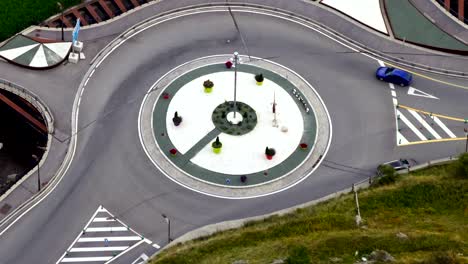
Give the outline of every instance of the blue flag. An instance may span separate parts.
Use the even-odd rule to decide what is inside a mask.
[[[75,44],[78,40],[78,36],[80,28],[80,19],[78,18],[76,22],[76,24],[72,33],[72,43]]]

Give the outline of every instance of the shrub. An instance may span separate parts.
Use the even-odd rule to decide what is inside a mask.
[[[446,252],[436,252],[432,253],[430,257],[426,260],[421,263],[423,264],[459,264],[461,263],[459,259],[457,258],[456,254],[450,251]]]
[[[213,142],[212,145],[213,148],[221,148],[222,146],[222,144],[219,140],[219,136],[215,139],[217,140]]]
[[[266,147],[265,152],[266,155],[270,156],[274,156],[276,153],[275,149],[274,148],[270,148]]]
[[[379,178],[376,184],[379,186],[382,185],[386,185],[391,184],[396,182],[398,176],[394,168],[389,165],[380,165],[378,168],[378,174],[382,177],[380,178]]]
[[[255,80],[258,82],[263,82],[264,80],[263,74],[258,74],[256,75],[255,76]]]
[[[450,172],[452,176],[468,179],[468,153],[464,153],[460,155],[457,161],[453,162],[451,166],[450,167]]]
[[[214,84],[212,81],[208,80],[205,80],[207,81],[204,81],[203,86],[206,88],[211,88],[215,85]]]
[[[304,246],[294,246],[296,247],[292,248],[290,255],[286,258],[285,263],[290,264],[310,264],[311,262],[310,255],[309,257],[308,249]]]

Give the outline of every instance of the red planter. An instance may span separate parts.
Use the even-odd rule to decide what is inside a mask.
[[[233,65],[234,64],[230,61],[227,61],[225,64],[226,68],[230,69]]]
[[[268,160],[272,160],[273,156],[274,155],[266,155],[266,157]]]
[[[173,155],[173,157],[177,155],[177,150],[173,148],[174,149],[172,149],[169,151],[171,155],[172,157]]]

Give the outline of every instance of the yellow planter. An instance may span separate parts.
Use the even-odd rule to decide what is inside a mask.
[[[214,87],[210,88],[204,87],[204,92],[207,93],[211,93],[213,88]]]
[[[260,86],[264,83],[262,82],[256,82],[257,85]]]
[[[212,148],[214,153],[219,154],[221,151],[221,147],[219,148],[213,148],[215,147]]]

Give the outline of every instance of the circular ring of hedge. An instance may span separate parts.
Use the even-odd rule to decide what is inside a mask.
[[[257,123],[257,116],[255,110],[248,105],[244,103],[240,102],[236,102],[236,112],[241,114],[244,119],[237,124],[234,124],[228,121],[227,114],[235,111],[233,101],[226,101],[215,108],[212,114],[212,121],[217,129],[222,132],[231,135],[243,135],[253,130]]]

